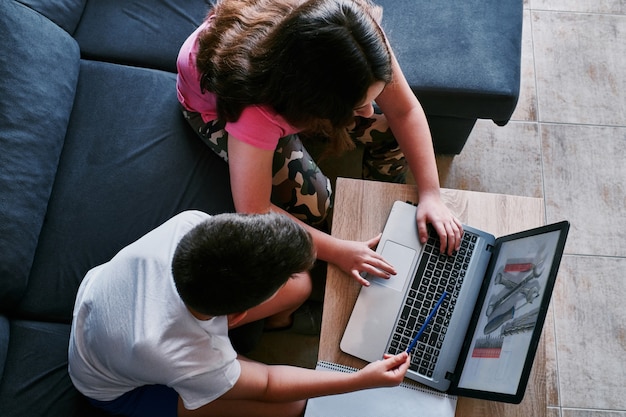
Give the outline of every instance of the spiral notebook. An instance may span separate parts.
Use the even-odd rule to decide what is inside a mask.
[[[327,417],[331,416],[352,417],[372,417],[389,416],[400,417],[421,415],[432,417],[454,417],[456,408],[457,397],[429,389],[416,383],[405,381],[398,386],[387,388],[376,388],[335,395],[313,398],[308,401],[304,417]],[[349,372],[356,372],[358,369],[319,360],[315,370]]]

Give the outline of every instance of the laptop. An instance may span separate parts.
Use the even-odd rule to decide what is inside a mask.
[[[407,377],[437,390],[455,395],[519,404],[523,398],[561,260],[570,223],[565,221],[498,238],[488,233],[465,225],[461,248],[452,257],[439,253],[439,239],[431,227],[429,241],[423,245],[419,242],[416,221],[416,205],[397,200],[393,205],[376,250],[397,270],[397,274],[388,279],[365,275],[372,285],[361,288],[340,344],[343,352],[370,362],[381,359],[384,353],[398,353],[407,349],[432,311],[440,304],[411,351],[411,363]]]

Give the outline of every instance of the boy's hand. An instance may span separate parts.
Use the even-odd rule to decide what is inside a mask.
[[[389,387],[399,385],[403,380],[410,364],[410,356],[404,351],[399,354],[395,355],[384,354],[384,359],[369,364],[360,371],[367,385],[371,387]]]

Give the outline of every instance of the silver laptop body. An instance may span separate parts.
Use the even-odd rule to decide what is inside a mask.
[[[396,201],[393,206],[376,251],[396,268],[397,274],[388,279],[367,276],[371,287],[362,287],[340,344],[341,351],[370,362],[381,359],[381,352],[386,352],[407,295],[411,290],[410,285],[419,267],[423,246],[419,241],[416,220],[416,206],[404,202]],[[441,343],[438,360],[431,376],[426,377],[410,369],[407,377],[441,391],[446,391],[452,382],[445,376],[454,373],[467,330],[491,255],[495,237],[482,231],[464,225],[465,236],[474,235],[473,254],[461,286],[456,295],[456,302],[447,327],[446,337]]]
[[[432,229],[428,243],[421,245],[418,240],[415,206],[397,201],[393,206],[377,249],[397,270],[398,274],[387,280],[368,276],[372,286],[361,289],[340,344],[341,351],[371,362],[381,359],[385,352],[395,354],[410,348],[413,337],[421,336],[411,354],[411,365],[407,377],[438,390],[461,396],[513,403],[522,401],[531,372],[570,227],[569,222],[563,221],[496,238],[492,235],[465,225],[461,248],[452,256],[440,255],[438,238]]]

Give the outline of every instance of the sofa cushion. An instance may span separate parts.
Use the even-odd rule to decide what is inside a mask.
[[[493,120],[501,124],[508,121],[515,108],[519,94],[523,0],[470,0],[450,2],[403,0],[376,0],[384,9],[382,24],[405,75],[428,115],[432,115],[471,119],[481,118]]]
[[[52,1],[48,0],[17,0],[20,2],[39,12],[62,28],[70,34],[74,32],[82,14],[85,4],[87,0],[56,0]]]
[[[178,51],[184,41],[202,21],[210,8],[211,0],[88,0],[84,14],[75,34],[84,57],[112,62],[162,69],[175,72]]]
[[[0,380],[1,382],[4,370],[7,354],[9,342],[9,337],[10,333],[9,328],[9,321],[7,317],[0,315]]]
[[[0,5],[0,109],[0,247],[0,296],[0,310],[5,311],[14,306],[25,289],[53,183],[73,102],[79,69],[79,50],[77,44],[65,31],[32,9],[11,0],[1,0]]]
[[[162,71],[94,61],[82,61],[75,103],[45,224],[26,293],[18,312],[29,316],[68,321],[71,316],[75,295],[80,282],[89,269],[108,260],[122,248],[179,212],[192,208],[211,213],[233,210],[226,164],[206,147],[184,120],[177,101],[174,74]]]
[[[69,340],[70,326],[66,324],[46,323],[11,320],[10,325],[10,340],[4,374],[0,382],[0,415],[8,417],[19,416],[32,416],[61,417],[73,416],[79,394],[73,386],[67,372],[68,360],[67,352]]]

